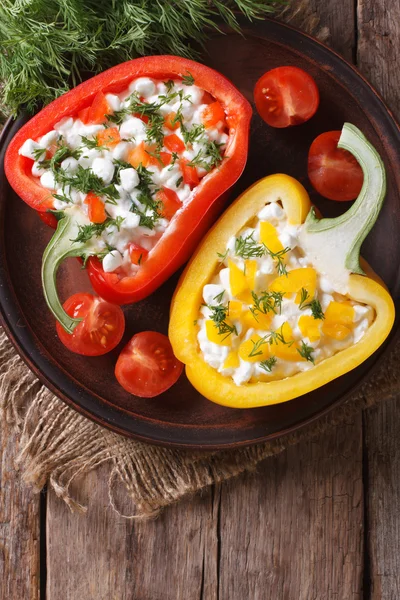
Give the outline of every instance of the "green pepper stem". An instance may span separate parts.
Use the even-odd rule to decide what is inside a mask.
[[[45,300],[50,310],[61,325],[68,333],[72,333],[74,329],[82,319],[71,318],[65,311],[60,301],[57,290],[56,278],[58,269],[61,263],[68,257],[86,256],[86,243],[72,241],[78,236],[80,223],[76,213],[69,214],[65,211],[65,216],[59,220],[57,228],[44,252],[42,262],[42,283]]]
[[[364,179],[361,191],[357,199],[348,211],[338,217],[318,219],[313,208],[308,215],[300,238],[303,248],[310,256],[316,267],[323,272],[330,271],[344,282],[343,273],[355,273],[364,274],[359,262],[361,245],[373,226],[380,212],[386,192],[386,177],[384,165],[377,151],[368,141],[359,129],[351,124],[345,123],[339,140],[338,147],[349,151],[358,161],[363,171]]]

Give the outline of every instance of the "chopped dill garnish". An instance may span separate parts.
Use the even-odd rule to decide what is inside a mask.
[[[166,88],[169,94],[174,86],[174,81],[171,79],[167,80],[169,81],[164,82],[164,84]]]
[[[104,196],[108,199],[105,201],[116,205],[119,194],[114,184],[104,185],[103,181],[94,173],[89,169],[85,169],[79,164],[77,170],[74,174],[68,174],[65,170],[61,169],[55,171],[55,180],[64,187],[68,185],[83,193],[87,193],[92,192],[100,196]],[[56,155],[54,155],[53,160]]]
[[[183,75],[182,78],[182,83],[185,85],[189,86],[193,85],[195,81],[193,75],[188,71],[187,70],[187,75]]]
[[[225,144],[220,144],[214,141],[207,141],[204,145],[204,147],[199,150],[195,156],[187,165],[193,167],[199,167],[203,168],[208,172],[214,167],[218,166],[222,162],[223,158],[221,152],[221,148]]]
[[[256,242],[253,237],[253,233],[245,237],[241,236],[235,239],[235,254],[240,257],[247,259],[261,257],[265,254],[265,246]]]
[[[158,152],[162,149],[164,137],[163,131],[164,121],[164,117],[160,114],[154,114],[149,120],[146,130],[146,139],[149,143],[156,142]]]
[[[287,247],[277,252],[272,252],[269,248],[265,246],[266,252],[276,263],[276,267],[278,275],[287,275],[287,271],[286,266],[284,260],[286,254],[291,251],[291,247]]]
[[[214,325],[218,330],[218,334],[222,335],[226,334],[223,340],[224,340],[232,334],[238,335],[236,327],[233,325],[231,325],[226,321],[229,310],[229,307],[221,304],[216,305],[207,305],[208,309],[211,311],[210,320],[214,321]]]
[[[169,168],[168,166],[168,171],[171,171],[175,164],[178,159],[179,161],[179,154],[176,152],[172,152],[171,157],[171,162]]]
[[[63,202],[67,203],[71,203],[72,202],[71,198],[67,197],[67,196],[54,193],[51,195],[56,199]]]
[[[308,292],[305,288],[301,288],[300,292],[300,296],[299,309],[301,310],[305,308],[306,308],[306,305],[305,304],[309,298],[309,296]]]
[[[180,185],[181,185],[183,181],[183,177],[181,177],[183,176],[179,177],[175,184],[176,188],[180,187]]]
[[[229,251],[228,249],[224,252],[226,253],[221,253],[217,252],[217,255],[219,259],[219,262],[224,262],[228,255]]]
[[[45,148],[35,148],[32,153],[35,161],[39,161],[43,156],[46,153],[47,149]]]
[[[86,148],[91,149],[104,150],[108,150],[110,149],[106,146],[99,145],[98,142],[97,138],[91,139],[88,138],[88,137],[82,136],[81,135],[82,143]]]
[[[299,309],[302,310],[310,307],[314,319],[319,320],[317,319],[323,320],[325,317],[322,307],[319,300],[315,298],[307,302],[310,297],[306,289],[302,287],[301,292],[301,296],[299,305]]]
[[[277,362],[277,358],[274,356],[272,356],[267,359],[263,361],[260,362],[260,368],[261,368],[267,372],[269,373],[272,371],[273,365],[274,367]]]
[[[250,309],[254,317],[257,321],[257,314],[261,313],[266,315],[268,312],[272,312],[276,314],[281,312],[281,306],[284,293],[280,292],[272,292],[262,291],[259,296],[253,291],[251,292],[253,299],[253,305]]]
[[[222,292],[221,292],[213,298],[219,305],[222,301],[222,299],[225,293],[224,289]]]
[[[191,129],[181,128],[184,141],[187,146],[187,144],[191,144],[193,143],[203,136],[205,129],[204,125],[200,124],[194,124]]]
[[[312,354],[314,352],[314,348],[308,345],[302,339],[301,344],[302,345],[300,349],[298,348],[297,350],[301,357],[302,357],[313,364],[315,364]]]
[[[92,223],[85,225],[80,225],[77,237],[70,241],[74,242],[78,242],[85,243],[89,242],[91,238],[95,237],[99,237],[108,227],[115,227],[119,231],[124,218],[119,216],[114,219],[110,218],[106,219],[103,223]]]
[[[57,144],[57,149],[51,159],[45,159],[40,161],[39,165],[44,168],[48,168],[52,170],[57,180],[57,172],[59,171],[61,163],[66,159],[71,157],[77,159],[81,156],[82,152],[81,148],[72,149],[62,143],[61,138]]]
[[[131,114],[131,111],[127,108],[122,108],[122,109],[115,111],[112,113],[106,115],[107,120],[112,123],[116,125],[121,125],[125,118],[127,116]]]

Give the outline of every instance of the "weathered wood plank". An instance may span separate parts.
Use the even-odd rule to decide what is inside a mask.
[[[75,482],[80,497],[89,499],[89,509],[86,517],[72,514],[62,501],[58,499],[51,490],[48,495],[47,528],[48,559],[47,564],[47,600],[179,600],[217,600],[217,547],[216,526],[217,518],[211,489],[201,496],[168,508],[159,519],[140,523],[123,519],[115,515],[108,505],[107,480],[109,476],[105,467]],[[125,492],[121,489],[118,500],[121,511],[129,511],[133,508],[128,505]]]
[[[222,488],[219,528],[221,532],[220,569],[220,589],[219,600],[240,600],[247,598],[262,600],[269,598],[276,600],[327,600],[340,599],[353,600],[362,598],[363,552],[363,512],[361,415],[346,425],[337,427],[314,442],[303,443],[286,451],[277,457],[266,460],[260,467],[257,475],[247,475],[239,482],[230,482]]]
[[[324,3],[319,0],[310,0],[311,7],[320,18],[320,25],[325,26],[329,28],[330,36],[327,43],[348,60],[352,62],[355,56],[356,40],[355,15],[355,3],[351,0],[340,1],[336,0],[324,0]]]
[[[17,441],[17,435],[0,433],[1,460],[0,467],[0,600],[12,600],[16,599],[33,600],[39,600],[39,541],[40,531],[39,514],[40,499],[38,495],[33,493],[26,485],[22,483],[19,475],[14,466],[15,452]]]
[[[400,2],[396,0],[358,0],[358,45],[357,60],[360,70],[381,93],[392,110],[396,113],[398,118],[400,114],[400,75],[398,67],[399,61],[400,27]]]
[[[400,449],[400,399],[381,404],[365,413],[366,438],[367,498],[368,547],[370,570],[371,596],[372,600],[397,600],[400,596]],[[383,96],[397,117],[400,118],[400,73],[398,68],[400,41],[400,3],[392,0],[358,0],[358,64],[360,69]]]
[[[400,596],[400,443],[400,397],[399,399],[383,403],[365,413],[367,459],[368,477],[368,498],[367,502],[368,518],[368,545],[370,568],[371,590],[371,600],[398,600]]]

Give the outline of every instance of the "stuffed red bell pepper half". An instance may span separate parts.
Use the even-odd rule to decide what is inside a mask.
[[[8,147],[5,162],[6,175],[12,187],[24,201],[39,212],[43,220],[57,228],[43,255],[42,273],[43,289],[49,308],[66,331],[71,332],[80,320],[67,316],[58,297],[56,286],[56,274],[61,261],[70,256],[81,257],[86,265],[93,288],[103,299],[120,304],[132,303],[149,295],[186,261],[221,209],[225,193],[240,176],[246,164],[251,106],[234,85],[219,73],[199,63],[173,56],[150,56],[126,62],[88,80],[48,105],[19,130]]]

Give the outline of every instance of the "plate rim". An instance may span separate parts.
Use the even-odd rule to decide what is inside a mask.
[[[247,446],[273,440],[290,434],[303,428],[328,414],[332,410],[343,403],[361,387],[363,383],[369,380],[372,372],[379,367],[398,339],[400,334],[399,322],[397,319],[388,339],[375,354],[372,366],[368,373],[362,374],[358,380],[341,396],[327,406],[308,417],[280,431],[268,434],[249,440],[233,440],[228,443],[219,443],[177,442],[161,431],[161,435],[155,438],[132,431],[116,424],[110,416],[100,416],[88,410],[60,390],[54,382],[42,371],[28,351],[18,340],[12,326],[8,321],[6,308],[3,304],[3,286],[0,288],[0,321],[8,337],[20,357],[37,378],[44,385],[56,396],[79,413],[99,425],[126,437],[147,443],[172,448],[197,449],[213,451]],[[240,18],[244,34],[249,34],[265,40],[264,25],[266,21],[270,26],[282,31],[286,30],[300,39],[305,38],[313,45],[318,47],[329,56],[332,55],[355,75],[362,83],[366,85],[388,117],[388,123],[393,127],[394,135],[398,136],[400,142],[400,128],[392,112],[382,97],[356,67],[335,51],[322,42],[290,25],[268,18],[263,21],[251,24]],[[0,149],[1,151],[11,128],[15,122],[14,117],[9,117],[0,135]],[[117,408],[113,409],[107,402],[106,411],[121,414]],[[19,304],[18,299],[11,285],[11,291],[18,308]],[[274,43],[286,43],[274,39]],[[293,51],[298,52],[298,48],[292,48]],[[3,278],[2,283],[9,284]],[[154,426],[160,433],[160,427]],[[133,421],[138,420],[132,416]],[[92,393],[94,400],[96,395]]]

